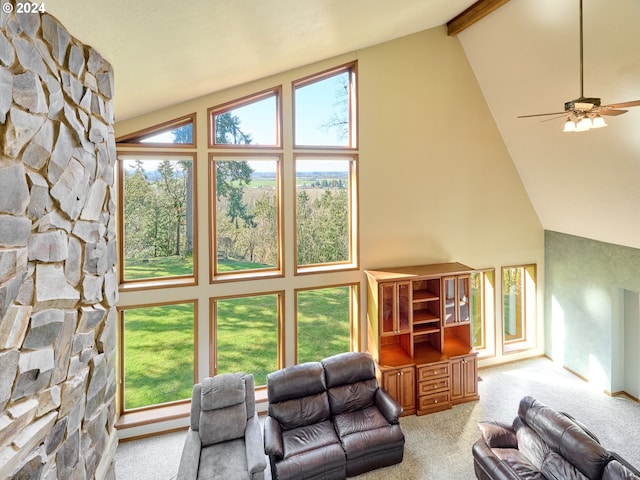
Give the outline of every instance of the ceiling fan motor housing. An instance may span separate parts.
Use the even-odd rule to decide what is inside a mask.
[[[588,111],[592,109],[601,105],[601,98],[592,98],[580,97],[580,98],[566,102],[564,106],[565,111],[571,111],[575,110]]]

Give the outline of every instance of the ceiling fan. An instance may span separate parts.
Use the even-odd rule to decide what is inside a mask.
[[[640,100],[630,101],[612,104],[602,105],[600,98],[592,97],[584,97],[583,90],[584,81],[583,78],[583,25],[582,0],[579,1],[580,10],[580,94],[579,98],[565,102],[563,112],[556,112],[519,116],[516,118],[524,118],[554,115],[559,116],[547,120],[552,120],[566,116],[567,118],[563,132],[585,131],[593,128],[597,128],[607,126],[602,116],[616,116],[626,113],[628,107],[640,106]]]

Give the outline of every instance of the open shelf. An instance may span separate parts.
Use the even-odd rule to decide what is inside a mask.
[[[428,290],[413,290],[413,303],[427,301],[436,301],[440,299],[438,294]]]
[[[425,323],[439,323],[440,317],[429,311],[425,310],[416,310],[413,314],[413,322],[414,326]]]

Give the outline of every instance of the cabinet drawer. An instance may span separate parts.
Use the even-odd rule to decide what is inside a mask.
[[[449,362],[442,362],[442,363],[426,365],[418,368],[418,381],[420,382],[438,377],[449,376]]]
[[[449,390],[449,377],[438,378],[419,383],[418,390],[418,396],[427,395],[444,390]]]
[[[419,408],[424,409],[450,403],[449,391],[429,395],[419,396]]]

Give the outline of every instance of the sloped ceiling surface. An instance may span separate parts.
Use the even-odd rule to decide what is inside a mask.
[[[640,248],[640,107],[630,108],[627,114],[606,118],[609,127],[580,133],[562,133],[564,118],[542,122],[540,118],[516,119],[518,115],[563,111],[564,103],[580,96],[579,27],[579,0],[513,0],[460,35],[460,39],[497,124],[544,228],[612,243]],[[588,97],[600,97],[605,104],[640,99],[640,8],[638,0],[619,0],[613,1],[583,0],[584,41],[584,94]]]
[[[80,40],[94,47],[113,64],[116,72],[116,118],[121,120],[221,89],[444,24],[474,2],[470,0],[405,0],[396,3],[385,0],[233,0],[137,1],[57,0],[46,2],[46,8]],[[563,120],[517,119],[517,115],[561,111],[565,102],[579,97],[579,0],[513,0],[458,35],[496,122],[544,228],[618,244],[640,248],[640,107],[631,108],[624,116],[606,118],[610,127],[583,133],[562,133]],[[640,2],[636,0],[584,0],[584,96],[601,97],[604,104],[640,99]]]

